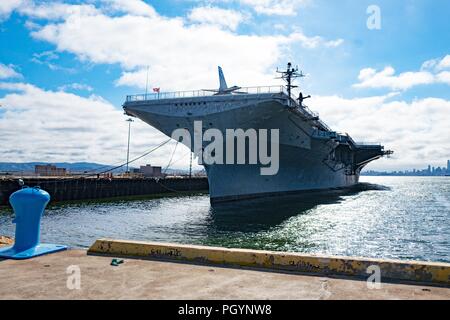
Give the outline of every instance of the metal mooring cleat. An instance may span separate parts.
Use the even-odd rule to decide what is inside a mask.
[[[13,221],[16,225],[14,245],[0,250],[0,258],[19,259],[27,259],[38,256],[59,251],[66,250],[68,246],[51,244],[40,244],[40,222],[46,206],[50,200],[50,195],[45,191],[37,187],[24,187],[11,195],[9,200],[14,210],[15,218]]]

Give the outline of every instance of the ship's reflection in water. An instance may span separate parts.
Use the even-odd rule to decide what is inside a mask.
[[[374,184],[364,183],[358,185],[350,188],[317,192],[311,192],[299,194],[252,199],[232,202],[216,203],[212,205],[210,209],[211,221],[216,231],[233,232],[258,232],[268,230],[279,225],[288,219],[295,216],[306,214],[319,205],[325,205],[338,204],[345,199],[343,197],[354,196],[361,192],[372,190],[389,190],[389,187]]]

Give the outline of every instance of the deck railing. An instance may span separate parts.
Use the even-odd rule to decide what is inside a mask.
[[[380,142],[365,142],[357,141],[356,144],[360,146],[369,147],[377,147],[382,146],[382,143]]]
[[[297,105],[297,110],[298,110],[302,113],[307,117],[312,120],[316,121],[323,129],[329,132],[333,132],[331,128],[326,125],[320,118],[319,113],[313,111],[307,106],[303,104],[304,105],[300,106],[299,105],[297,101],[295,101],[296,107]]]
[[[194,91],[185,91],[169,92],[151,93],[143,94],[129,95],[125,98],[127,102],[143,101],[158,100],[166,99],[189,98],[213,96],[217,93],[203,90],[196,90]],[[265,86],[263,87],[246,87],[235,91],[235,94],[251,94],[282,93],[287,93],[287,89],[283,86]]]
[[[202,90],[196,90],[194,91],[187,91],[167,92],[153,93],[130,95],[126,96],[126,102],[131,102],[148,101],[168,99],[187,98],[204,97],[213,96],[218,93]],[[287,97],[288,93],[286,86],[259,86],[257,87],[244,87],[239,89],[234,92],[235,95],[256,94],[271,94],[284,93]],[[319,114],[311,110],[305,105],[299,106],[298,101],[291,97],[291,103],[302,113],[310,119],[318,118],[315,121],[323,127],[326,131],[332,131],[326,124],[319,119]],[[294,92],[292,96],[296,96]]]

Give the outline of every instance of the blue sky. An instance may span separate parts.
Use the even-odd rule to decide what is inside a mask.
[[[197,89],[217,86],[216,65],[222,65],[229,84],[246,86],[278,84],[272,71],[290,61],[299,65],[309,76],[302,81],[303,90],[315,98],[308,103],[332,128],[349,133],[358,140],[381,142],[397,152],[392,159],[384,159],[371,165],[372,169],[405,169],[429,165],[443,166],[450,157],[450,89],[450,22],[448,18],[450,4],[447,0],[359,1],[305,0],[143,1],[139,0],[57,1],[3,0],[0,6],[0,130],[4,152],[0,156],[0,161],[91,161],[111,163],[123,160],[126,132],[121,106],[126,95],[144,91],[147,65],[150,69],[150,86],[161,87],[162,91]],[[132,152],[137,155],[162,141],[164,137],[149,126],[136,122],[133,126]],[[375,4],[381,10],[380,30],[369,30],[367,7]],[[145,161],[163,165],[173,145]],[[186,166],[186,150],[179,150],[179,167]]]

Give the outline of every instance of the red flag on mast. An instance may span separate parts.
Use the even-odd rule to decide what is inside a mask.
[[[153,92],[158,93],[160,92],[160,88],[159,87],[157,88],[153,88]]]

